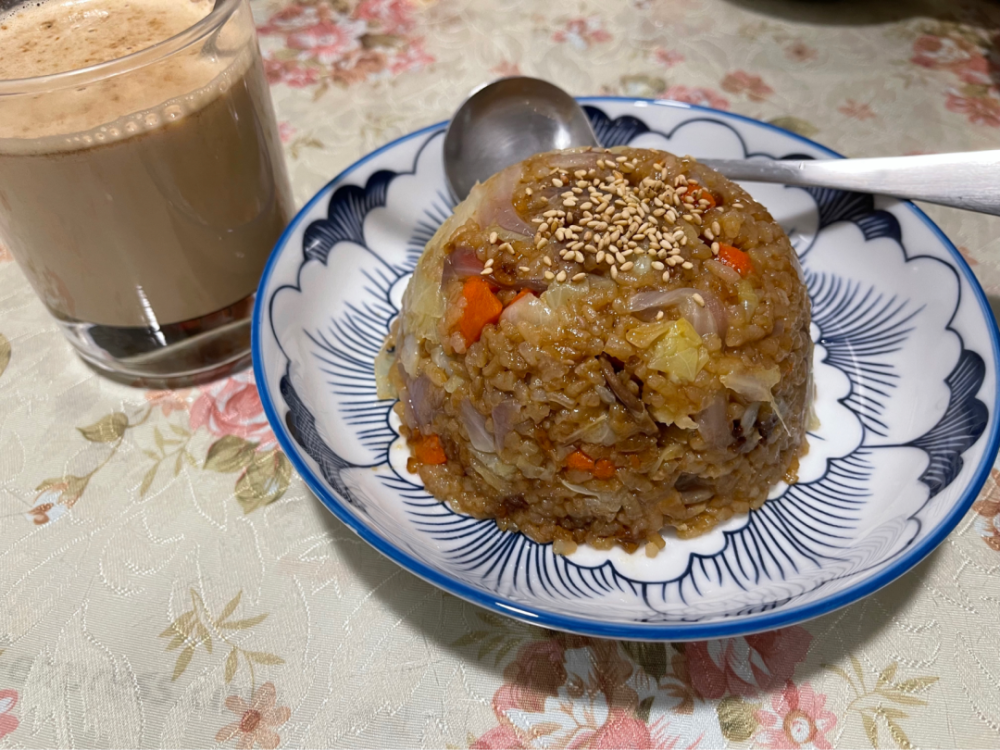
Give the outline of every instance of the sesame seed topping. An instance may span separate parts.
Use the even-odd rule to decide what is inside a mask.
[[[543,257],[543,262],[546,266],[550,266],[552,265],[552,261],[550,257],[550,256],[547,255]]]
[[[576,274],[572,277],[573,282],[578,282],[586,278],[587,273],[581,272]]]
[[[665,267],[663,263],[659,261],[654,261],[651,265],[654,270],[660,271],[664,270]]]
[[[530,272],[530,268],[526,266],[522,266],[518,267],[518,270],[524,273],[526,273]]]
[[[712,232],[716,235],[720,235],[722,231],[720,225],[718,221],[713,221],[711,228]]]
[[[740,209],[744,208],[744,204],[738,202],[733,204],[733,207],[736,208]]]
[[[576,262],[581,263],[585,262],[585,257],[581,251],[577,250],[575,253],[575,258]]]
[[[620,164],[626,162],[629,158],[625,156],[618,156],[620,157],[616,157],[616,162]]]
[[[707,239],[711,241],[715,239],[715,237],[711,229],[706,229],[703,234]]]
[[[719,243],[714,241],[711,245],[711,249],[713,253],[713,254],[717,255],[720,251],[721,247]]]
[[[493,269],[491,267],[487,266],[480,273],[480,275],[486,276],[491,274]]]
[[[631,270],[634,266],[634,264],[631,260],[621,265],[621,270],[623,271],[627,271]]]
[[[684,261],[681,265],[683,269],[687,270],[691,270],[693,268],[693,264],[692,263],[688,261]]]
[[[597,263],[601,263],[603,262],[605,257],[605,252],[602,250],[597,251],[596,260]]]
[[[552,181],[553,186],[554,186],[558,188],[563,187],[564,184],[562,180],[558,178],[554,178]]]
[[[499,249],[506,252],[513,254],[514,252],[513,246],[508,242],[501,244]]]
[[[696,293],[691,295],[692,299],[701,307],[705,307],[705,302],[703,297],[700,294]]]
[[[547,218],[551,218],[556,216],[558,212],[556,210],[552,209],[547,211],[543,213],[543,217]]]
[[[662,275],[662,281],[666,282],[669,281],[670,277],[670,272],[669,270],[665,270]]]
[[[560,283],[565,281],[567,277],[566,271],[562,270],[555,276],[555,280]]]
[[[555,278],[555,274],[554,274],[550,271],[545,271],[544,274],[544,278],[549,281],[553,280]]]
[[[548,244],[549,240],[543,237],[537,241],[536,246],[537,249],[540,250]]]
[[[533,190],[529,187],[525,189],[526,195],[530,196],[533,194]]]
[[[495,231],[490,234],[489,238],[489,242],[492,244],[496,244],[498,239],[498,235]]]
[[[611,266],[611,270],[610,272],[613,279],[617,279],[618,275],[618,267],[613,265]]]
[[[658,321],[662,320],[665,316],[665,312],[661,310],[657,312],[656,319]],[[664,280],[668,280],[665,277]]]

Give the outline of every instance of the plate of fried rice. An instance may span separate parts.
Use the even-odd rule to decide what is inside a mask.
[[[702,158],[838,158],[831,150],[770,124],[686,104],[601,97],[581,100],[603,147],[538,154],[493,176],[458,203],[447,189],[441,156],[447,122],[407,135],[357,161],[323,188],[294,219],[275,248],[258,290],[253,331],[254,368],[262,402],[282,448],[315,495],[366,542],[414,574],[481,607],[537,625],[595,636],[645,640],[692,640],[757,632],[819,616],[874,592],[918,564],[955,527],[975,499],[997,454],[997,327],[983,292],[962,257],[936,226],[911,203],[859,193],[730,181],[697,161]]]

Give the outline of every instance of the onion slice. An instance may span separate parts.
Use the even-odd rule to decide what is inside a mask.
[[[633,417],[640,418],[646,415],[646,410],[644,404],[626,388],[619,378],[612,364],[607,356],[603,355],[599,357],[601,369],[609,388],[622,403]]]

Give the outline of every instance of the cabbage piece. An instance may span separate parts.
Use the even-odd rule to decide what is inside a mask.
[[[376,385],[376,394],[379,399],[394,399],[398,398],[398,394],[395,388],[389,380],[389,374],[394,362],[394,353],[390,354],[387,347],[388,338],[380,350],[374,361],[374,373]]]
[[[709,356],[701,337],[692,325],[684,317],[670,322],[670,326],[656,341],[650,350],[649,367],[667,373],[673,383],[691,383],[708,362]]]
[[[749,280],[743,279],[737,285],[739,300],[745,316],[745,321],[750,321],[759,303],[759,298],[752,284]]]
[[[728,388],[739,394],[751,402],[756,401],[773,402],[773,396],[771,390],[780,380],[780,369],[776,366],[771,368],[764,368],[752,371],[740,370],[721,376],[720,381]]]
[[[625,337],[628,342],[641,349],[648,348],[661,336],[673,327],[673,321],[660,321],[650,323],[640,324],[626,332]]]
[[[525,340],[537,345],[546,330],[557,324],[557,317],[545,302],[529,294],[520,299],[506,308],[501,315],[501,319],[509,321],[515,325]]]

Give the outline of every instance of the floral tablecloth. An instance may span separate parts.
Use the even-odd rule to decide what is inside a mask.
[[[0,747],[669,747],[1000,747],[1000,472],[996,471],[969,515],[938,550],[906,577],[860,603],[803,625],[745,638],[675,645],[604,641],[563,635],[505,620],[442,593],[386,561],[332,517],[294,475],[265,420],[250,372],[186,392],[141,391],[102,380],[76,359],[11,259],[0,247]],[[446,116],[475,84],[517,72],[550,78],[575,93],[672,98],[748,114],[805,134],[852,156],[995,148],[1000,144],[1000,4],[982,1],[606,0],[253,0],[296,198],[300,203],[365,151]],[[993,299],[1000,301],[1000,219],[932,207],[928,210],[957,244]]]

